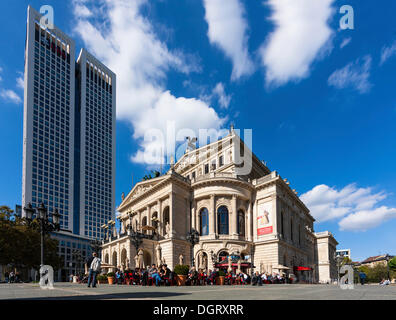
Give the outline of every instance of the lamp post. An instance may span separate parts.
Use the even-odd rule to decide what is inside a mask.
[[[100,257],[101,245],[101,241],[100,241],[96,239],[95,240],[91,240],[90,242],[90,246],[92,251],[97,253],[98,255],[98,257]]]
[[[253,246],[252,244],[250,248],[250,252],[251,268],[251,278],[253,278],[254,272],[254,267],[253,260],[254,262],[253,255]]]
[[[189,241],[191,245],[191,249],[192,253],[191,254],[191,258],[192,266],[195,266],[194,255],[194,247],[199,241],[199,233],[195,229],[191,229],[191,230],[187,235],[187,241]]]
[[[390,280],[390,276],[389,261],[390,257],[388,253],[386,256],[387,264],[387,279]]]
[[[80,250],[74,249],[73,251],[72,249],[72,253],[73,261],[74,259],[77,263],[77,267],[76,269],[78,276],[81,272],[81,268],[82,270],[81,263],[83,261],[84,261],[82,254]]]
[[[45,234],[55,231],[60,231],[60,215],[57,209],[52,214],[52,220],[48,214],[47,209],[42,202],[38,208],[32,208],[31,202],[29,203],[24,209],[28,223],[29,225],[33,226],[33,221],[36,220],[39,222],[39,228],[41,236],[41,258],[40,262],[42,267],[44,264],[44,240]]]
[[[337,270],[337,284],[339,284],[340,279],[339,274],[340,276],[340,266],[342,261],[344,257],[344,254],[342,253],[339,254],[341,255],[337,255],[336,251],[334,254],[334,258],[336,262]]]
[[[139,247],[143,241],[142,236],[141,234],[133,230],[131,225],[128,225],[128,227],[131,231],[130,236],[131,242],[132,242],[136,249],[136,255]]]

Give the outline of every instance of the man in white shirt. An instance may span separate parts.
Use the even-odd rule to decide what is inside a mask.
[[[90,264],[89,265],[88,286],[89,288],[92,282],[92,287],[96,287],[96,279],[97,275],[100,271],[101,267],[101,259],[97,257],[97,255],[95,251],[93,254],[93,258],[89,260]]]

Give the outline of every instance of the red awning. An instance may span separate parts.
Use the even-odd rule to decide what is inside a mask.
[[[294,269],[294,270],[299,271],[307,271],[312,270],[312,268],[299,266],[295,266]]]

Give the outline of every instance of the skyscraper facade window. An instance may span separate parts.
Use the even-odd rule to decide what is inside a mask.
[[[32,203],[33,207],[38,207],[43,201],[49,212],[59,211],[61,228],[68,231],[69,236],[85,239],[101,239],[103,235],[100,226],[115,215],[114,189],[115,185],[115,139],[116,77],[114,73],[83,48],[75,61],[75,42],[56,27],[49,29],[40,24],[41,15],[30,6],[28,12],[25,57],[23,160],[22,206]]]

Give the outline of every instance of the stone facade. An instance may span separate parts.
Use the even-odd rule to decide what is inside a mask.
[[[139,232],[145,234],[141,247],[144,251],[145,263],[157,263],[157,254],[172,270],[183,256],[183,263],[191,265],[193,253],[196,266],[210,269],[214,267],[227,269],[229,255],[231,266],[251,273],[252,269],[264,272],[294,273],[300,280],[314,282],[329,282],[337,277],[333,272],[335,265],[333,256],[337,243],[331,234],[314,233],[313,228],[314,219],[307,208],[285,180],[275,171],[271,172],[248,148],[232,129],[229,134],[224,138],[201,148],[187,151],[167,173],[159,177],[137,183],[124,199],[118,209],[121,226],[120,234],[110,236],[104,241],[102,254],[104,261],[114,267],[135,268],[136,249],[133,243],[133,232]],[[186,235],[193,229],[197,230],[200,234],[199,242],[192,249]],[[242,167],[250,160],[251,169],[246,175]],[[243,154],[244,158],[241,162],[237,154]]]

